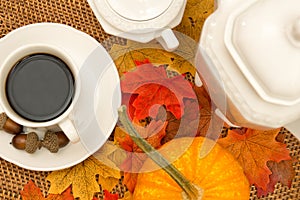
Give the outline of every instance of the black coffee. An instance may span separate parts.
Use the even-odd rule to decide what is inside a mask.
[[[60,59],[52,55],[44,54],[34,54],[24,58],[13,67],[8,76],[6,83],[6,95],[11,106],[17,114],[28,120],[38,122],[43,122],[51,120],[61,115],[71,104],[74,94],[74,77],[66,64]]]

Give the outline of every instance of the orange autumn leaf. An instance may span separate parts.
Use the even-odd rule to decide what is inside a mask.
[[[74,198],[72,194],[71,193],[71,187],[69,187],[66,191],[59,195],[55,194],[49,194],[47,198],[45,199],[48,200],[74,200]]]
[[[74,198],[72,194],[71,193],[71,187],[67,188],[62,194],[50,194],[45,198],[42,193],[40,189],[35,185],[33,181],[29,181],[24,187],[24,189],[20,192],[22,197],[22,200],[74,200]]]
[[[24,189],[20,192],[23,200],[43,200],[45,199],[40,189],[35,185],[33,181],[30,180],[24,187]]]
[[[143,165],[143,164],[147,158],[147,155],[143,153],[138,153],[140,154],[128,154],[128,156],[127,158],[121,166],[120,169],[121,167],[124,171],[124,175],[123,184],[126,185],[127,189],[132,193],[134,192],[138,177],[138,174],[140,173],[135,173],[135,172],[140,170]]]
[[[123,182],[127,187],[129,191],[133,192],[136,184],[138,173],[144,162],[147,158],[147,156],[134,142],[131,138],[124,130],[119,127],[117,127],[114,134],[114,138],[115,142],[119,144],[123,149],[127,151],[127,157],[121,165],[120,168],[124,173],[124,178]],[[146,127],[141,126],[134,123],[133,124],[135,128],[143,138],[149,142],[154,148],[159,148],[161,145],[161,139],[165,136],[166,132],[165,130],[167,125],[167,122],[160,121],[156,121],[152,120]]]
[[[266,191],[270,180],[269,176],[273,173],[271,171],[268,167],[266,162],[271,161],[279,162],[283,160],[290,160],[289,151],[286,147],[286,145],[280,142],[277,142],[275,139],[281,129],[267,130],[269,131],[262,131],[250,129],[245,129],[244,132],[238,132],[234,130],[229,130],[227,137],[223,138],[218,141],[223,147],[230,151],[239,162],[243,168],[244,172],[248,179],[250,184],[254,184],[259,187]]]
[[[165,135],[165,130],[168,123],[169,122],[157,121],[153,120],[145,127],[141,126],[134,122],[133,125],[134,127],[141,136],[142,137],[148,141],[154,148],[159,148],[161,145],[161,140]],[[115,131],[114,139],[116,143],[117,143],[125,150],[129,152],[138,152],[142,153],[143,151],[135,144],[131,138],[128,133],[124,132],[126,131],[119,127],[117,127]],[[134,119],[134,121],[138,121],[136,120]]]

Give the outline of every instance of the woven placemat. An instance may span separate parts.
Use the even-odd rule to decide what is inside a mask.
[[[110,49],[111,45],[115,43],[124,43],[123,39],[112,37],[105,33],[97,20],[88,4],[86,0],[0,0],[0,37],[4,36],[11,31],[19,27],[33,23],[44,22],[53,22],[65,24],[73,27],[90,35],[103,44],[106,49]],[[6,161],[0,158],[0,200],[8,200],[21,199],[20,192],[29,180],[33,180],[37,186],[41,189],[45,196],[49,188],[49,184],[45,179],[49,172],[37,172],[24,169]],[[276,186],[275,192],[261,199],[270,200],[280,199],[289,200],[295,200],[300,199],[300,143],[294,136],[284,129],[281,134],[285,134],[285,140],[291,152],[291,156],[297,161],[294,164],[296,172],[296,176],[293,181],[291,189],[289,189],[278,184]],[[258,199],[256,196],[256,191],[254,187],[252,187],[250,200]]]

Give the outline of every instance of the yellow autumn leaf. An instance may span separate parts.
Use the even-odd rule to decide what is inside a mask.
[[[187,3],[183,18],[181,22],[174,30],[176,30],[192,38],[196,41],[198,42],[199,40],[203,25],[205,20],[214,10],[214,0],[188,0]]]
[[[57,171],[52,172],[48,175],[47,180],[51,182],[51,187],[50,185],[49,193],[54,194],[59,194],[63,192],[67,188],[72,184],[72,191],[75,198],[79,197],[82,200],[91,200],[95,192],[100,192],[100,188],[99,184],[96,179],[96,175],[99,175],[99,181],[102,185],[104,182],[104,190],[106,186],[110,190],[118,183],[120,178],[121,178],[121,174],[119,170],[110,167],[105,164],[95,157],[92,156],[87,159],[79,164],[69,168]],[[106,153],[104,150],[102,153]],[[102,157],[106,157],[103,154]],[[106,145],[105,143],[104,149]]]
[[[133,195],[130,191],[126,191],[128,192],[125,192],[124,197],[123,196],[122,200],[133,200]]]
[[[148,60],[155,65],[167,65],[169,70],[175,71],[181,74],[189,72],[194,76],[196,71],[194,65],[194,61],[195,55],[197,48],[197,44],[195,41],[179,32],[175,32],[176,36],[179,41],[180,45],[174,52],[169,52],[163,49],[157,41],[152,41],[148,43],[144,44],[128,40],[126,45],[113,45],[109,53],[113,59],[121,77],[125,72],[134,70],[136,66],[134,61],[142,61],[146,59],[150,59]]]
[[[93,157],[100,161],[102,163],[103,163],[110,168],[103,169],[99,174],[99,177],[98,182],[102,187],[103,191],[104,189],[110,191],[119,183],[120,175],[120,171],[118,167],[126,158],[126,152],[111,141],[107,141],[103,147],[95,153],[94,152]]]
[[[82,200],[91,200],[95,192],[99,192],[100,190],[99,185],[96,180],[96,176],[102,169],[102,165],[99,165],[98,161],[92,157],[90,157],[76,166],[66,169],[58,171],[55,171],[48,175],[47,180],[51,182],[51,187],[50,185],[49,193],[54,194],[59,194],[71,185],[72,185],[72,189],[74,197],[78,197]]]
[[[122,163],[126,158],[126,152],[112,141],[107,141],[104,146],[100,147],[102,148],[100,149],[93,154],[93,157],[97,159],[109,167],[116,170],[117,172],[120,171],[118,165],[119,167],[121,162]],[[104,174],[103,176],[105,176]]]

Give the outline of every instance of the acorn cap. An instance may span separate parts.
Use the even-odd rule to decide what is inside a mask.
[[[25,149],[25,151],[29,153],[34,153],[39,147],[40,149],[40,142],[38,136],[35,132],[31,132],[27,134]]]
[[[57,135],[56,136],[55,132],[49,131],[48,130],[45,134],[44,138],[42,142],[43,147],[47,148],[51,153],[57,153],[59,149],[59,143]]]
[[[0,130],[2,130],[4,125],[5,125],[6,122],[8,117],[7,118],[6,112],[5,114],[4,112],[0,114]]]

